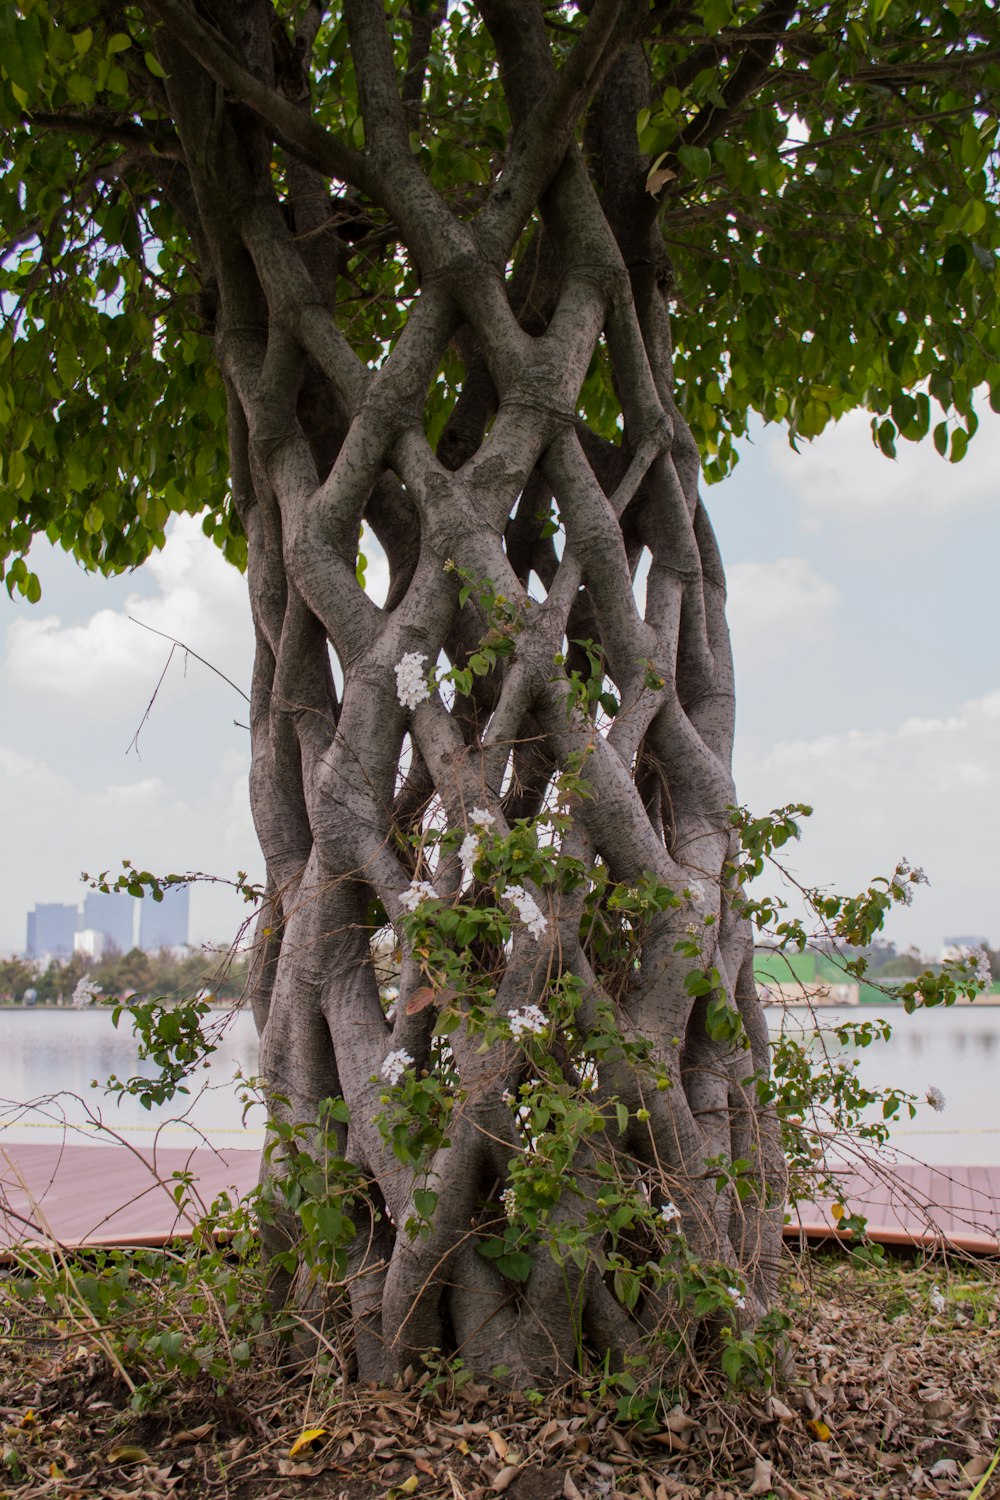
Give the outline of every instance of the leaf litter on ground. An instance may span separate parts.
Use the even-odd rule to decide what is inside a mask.
[[[788,1369],[774,1393],[735,1394],[707,1371],[689,1370],[683,1398],[664,1411],[654,1432],[615,1423],[613,1405],[570,1389],[543,1397],[502,1393],[473,1382],[426,1374],[403,1390],[321,1389],[314,1376],[266,1368],[241,1372],[221,1396],[210,1381],[167,1385],[154,1408],[138,1417],[129,1410],[128,1393],[77,1332],[67,1336],[42,1314],[28,1326],[21,1317],[0,1343],[0,1496],[16,1499],[100,1500],[217,1497],[227,1500],[407,1500],[633,1500],[940,1500],[999,1499],[989,1468],[1000,1441],[1000,1276],[995,1265],[943,1261],[864,1268],[844,1255],[807,1254],[791,1263],[784,1278],[785,1303],[793,1319]]]

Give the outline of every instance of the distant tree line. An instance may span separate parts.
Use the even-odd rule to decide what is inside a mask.
[[[915,978],[930,968],[936,972],[941,965],[929,964],[914,945],[903,951],[890,941],[877,941],[865,947],[846,947],[842,945],[831,945],[831,952],[842,959],[855,959],[863,957],[867,963],[866,979],[877,983],[890,980]],[[984,945],[994,981],[1000,980],[1000,951]],[[826,945],[821,942],[815,946],[822,951],[826,951]]]
[[[152,954],[135,947],[124,953],[110,949],[98,963],[78,954],[63,962],[52,960],[46,968],[31,960],[16,958],[0,961],[0,1004],[23,1003],[24,991],[34,988],[38,1004],[68,1004],[80,979],[86,975],[109,998],[128,998],[134,995],[184,999],[205,991],[222,1001],[237,1001],[246,985],[247,959],[241,956],[193,950],[180,957],[168,948]]]

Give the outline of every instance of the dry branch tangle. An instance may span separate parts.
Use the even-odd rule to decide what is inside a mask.
[[[246,532],[257,649],[252,712],[252,804],[271,889],[254,995],[266,1082],[289,1120],[314,1123],[322,1098],[343,1096],[350,1114],[338,1147],[370,1183],[370,1209],[358,1198],[347,1295],[361,1376],[386,1376],[427,1348],[458,1348],[470,1364],[541,1376],[572,1366],[581,1340],[617,1358],[674,1316],[669,1297],[650,1288],[628,1310],[602,1273],[598,1163],[607,1161],[650,1207],[678,1203],[689,1246],[745,1278],[749,1317],[772,1303],[782,1196],[781,1156],[770,1117],[757,1106],[753,1075],[767,1075],[767,1042],[752,978],[750,933],[727,897],[733,689],[721,567],[699,490],[697,449],[673,399],[664,251],[639,169],[633,119],[650,87],[636,34],[643,7],[599,0],[557,70],[536,4],[485,0],[477,7],[496,44],[514,141],[476,216],[465,220],[439,196],[409,147],[409,123],[382,0],[347,0],[344,10],[365,128],[364,152],[341,145],[309,115],[308,60],[320,6],[291,46],[301,77],[276,49],[267,6],[149,1],[182,157],[167,181],[218,301],[216,345],[230,400],[230,440],[236,502]],[[528,886],[548,922],[540,936],[515,919],[510,945],[473,954],[495,989],[495,1017],[537,1003],[547,1015],[560,975],[579,979],[580,1021],[554,1039],[566,1090],[605,1112],[607,1129],[580,1136],[548,1225],[589,1227],[589,1258],[556,1266],[541,1232],[528,1278],[506,1278],[475,1247],[504,1224],[509,1163],[534,1144],[509,1093],[536,1076],[528,1043],[465,1025],[432,1044],[439,1007],[407,1004],[441,977],[415,947],[400,899],[414,878],[431,880],[443,904],[497,901],[486,885],[470,897],[454,853],[417,850],[435,829],[470,831],[469,811],[487,809],[502,840],[520,819],[545,818],[568,767],[589,785],[555,833],[564,854],[626,886],[649,874],[681,899],[648,919],[639,949],[618,972],[604,973],[580,926],[589,884]],[[399,338],[375,370],[352,350],[337,301],[339,243],[330,179],[386,222],[417,282]],[[383,1127],[386,1057],[406,1054],[418,1072],[448,1067],[454,1105],[443,1142],[416,1165],[395,1155]],[[409,652],[462,669],[496,625],[489,599],[510,605],[509,651],[465,693],[435,691],[410,711],[398,698],[395,668]],[[692,959],[674,951],[693,922],[727,1005],[739,1012],[750,1045],[709,1037],[706,1000],[685,990]],[[588,429],[578,411],[580,389],[599,345],[610,362],[622,413],[620,445]],[[399,1000],[387,1019],[370,947],[372,901],[380,902],[403,944]],[[568,701],[571,673],[589,674],[581,639],[593,641],[620,707],[610,716]],[[360,523],[369,525],[390,560],[389,598],[379,609],[354,578]],[[462,362],[462,392],[435,446],[421,421],[429,389],[448,358]],[[614,1007],[623,1038],[647,1047],[648,1062],[587,1047],[604,1005]],[[741,1204],[705,1162],[749,1158],[760,1194]],[[318,1318],[343,1306],[344,1289],[313,1286],[307,1268],[298,1277],[299,1302]],[[271,185],[274,131],[288,159],[289,207],[284,212]],[[431,1222],[412,1234],[416,1192],[437,1194]],[[541,523],[554,500],[565,536],[558,551]],[[643,612],[632,590],[639,568],[648,568]],[[633,1253],[655,1253],[640,1225]],[[575,137],[590,105],[585,156]]]

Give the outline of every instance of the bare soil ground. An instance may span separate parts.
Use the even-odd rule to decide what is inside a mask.
[[[613,1400],[582,1392],[498,1394],[459,1377],[425,1374],[408,1390],[353,1389],[346,1395],[313,1377],[257,1368],[239,1376],[221,1397],[210,1383],[172,1382],[151,1410],[139,1416],[93,1340],[54,1324],[49,1314],[13,1314],[0,1293],[0,1498],[211,1500],[494,1500],[732,1500],[741,1495],[773,1500],[922,1500],[958,1496],[1000,1500],[1000,1466],[982,1483],[1000,1441],[1000,1274],[996,1264],[934,1261],[862,1267],[838,1251],[790,1258],[784,1279],[785,1305],[795,1321],[786,1376],[774,1394],[733,1394],[718,1375],[693,1371],[651,1433],[615,1423]]]

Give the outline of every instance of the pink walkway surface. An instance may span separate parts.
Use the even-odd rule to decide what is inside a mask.
[[[147,1148],[5,1143],[0,1135],[0,1257],[15,1244],[57,1242],[63,1246],[152,1245],[190,1234],[191,1222],[222,1190],[237,1198],[249,1192],[258,1178],[258,1150]],[[871,1235],[884,1243],[939,1245],[980,1254],[1000,1254],[1000,1167],[934,1167],[898,1164],[843,1171],[841,1200],[867,1214]],[[798,1205],[785,1232],[789,1239],[826,1237],[837,1232],[832,1199]],[[192,1207],[180,1211],[174,1196],[178,1172],[193,1174]]]
[[[257,1181],[260,1151],[198,1148],[129,1148],[100,1146],[5,1143],[0,1135],[0,1254],[15,1243],[56,1241],[66,1247],[79,1246],[159,1244],[172,1237],[190,1235],[191,1223],[225,1190],[234,1198],[247,1194]],[[179,1182],[174,1173],[192,1173],[194,1181],[188,1193],[192,1206],[180,1210],[174,1194]]]

